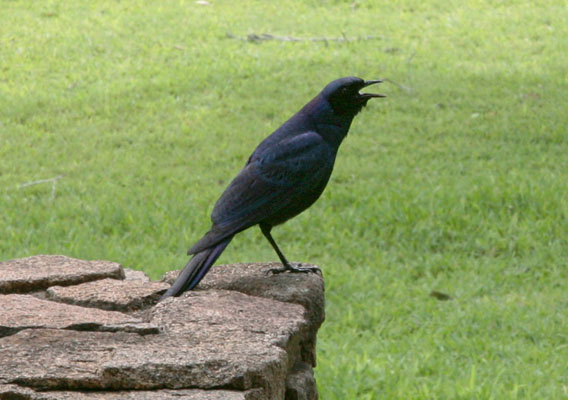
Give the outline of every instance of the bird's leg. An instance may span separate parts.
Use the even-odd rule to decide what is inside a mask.
[[[291,264],[290,264],[278,247],[270,232],[272,227],[268,225],[264,224],[259,224],[260,228],[262,232],[273,248],[277,254],[280,260],[283,265],[283,268],[279,268],[271,269],[267,272],[276,273],[280,273],[288,271],[293,273],[300,272],[319,272],[321,275],[321,270],[317,267],[302,267],[300,263],[297,267]]]

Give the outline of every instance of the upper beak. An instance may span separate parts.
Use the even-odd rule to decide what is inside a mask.
[[[366,98],[374,98],[372,97],[381,98],[385,97],[387,96],[383,94],[365,93],[361,93],[361,96],[363,96]],[[369,80],[364,82],[363,88],[374,84],[382,83],[384,81],[380,80]]]

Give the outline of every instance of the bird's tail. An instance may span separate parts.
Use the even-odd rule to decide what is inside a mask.
[[[198,253],[193,256],[186,265],[176,280],[172,285],[162,296],[159,301],[161,301],[169,297],[181,295],[185,291],[193,289],[201,280],[205,275],[230,242],[233,236],[230,236],[217,244]]]

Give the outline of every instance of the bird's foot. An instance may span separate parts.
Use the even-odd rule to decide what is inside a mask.
[[[316,266],[304,266],[300,263],[294,265],[289,263],[287,264],[283,264],[283,268],[277,268],[269,269],[266,273],[279,274],[284,272],[297,273],[317,273],[322,276],[322,272],[320,268]]]

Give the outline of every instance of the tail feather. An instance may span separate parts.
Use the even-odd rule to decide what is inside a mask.
[[[217,244],[198,253],[193,256],[186,265],[176,280],[172,285],[162,296],[159,301],[161,301],[172,296],[179,296],[185,291],[193,289],[202,279],[233,238],[230,236]]]

